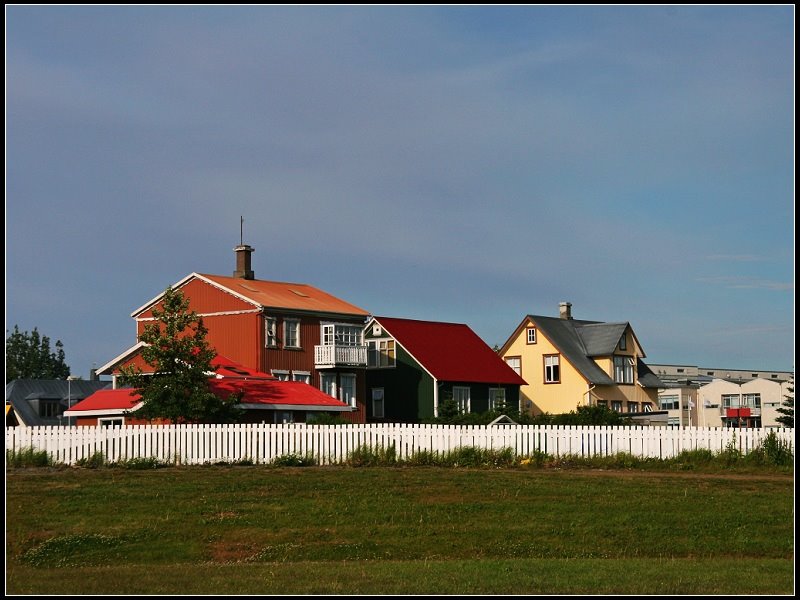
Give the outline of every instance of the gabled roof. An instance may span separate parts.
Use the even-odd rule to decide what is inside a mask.
[[[524,385],[525,381],[494,352],[486,343],[465,324],[426,321],[385,317],[374,317],[381,327],[436,379],[445,381]]]
[[[75,404],[99,390],[113,385],[110,381],[92,380],[49,380],[21,379],[12,381],[6,384],[6,402],[11,404],[20,422],[27,426],[60,425],[59,417],[41,417],[30,402],[39,399],[58,400],[64,408],[68,408],[70,404]]]
[[[282,309],[294,311],[367,317],[369,312],[308,284],[247,279],[236,277],[196,273],[192,273],[172,286],[175,290],[193,279],[199,279],[239,298],[258,308]],[[163,292],[135,311],[130,315],[134,317],[150,308],[162,298]]]
[[[613,355],[621,337],[630,326],[629,322],[610,323],[534,315],[528,315],[523,322],[531,321],[537,328],[581,374],[589,383],[597,385],[615,385],[614,380],[591,358]],[[664,387],[662,383],[640,358],[637,358],[638,383],[644,387]],[[644,353],[634,334],[634,341],[644,357]]]
[[[64,412],[65,416],[86,416],[116,414],[123,414],[139,407],[141,403],[141,396],[137,393],[133,393],[133,388],[116,388],[99,390],[74,406],[69,410]]]

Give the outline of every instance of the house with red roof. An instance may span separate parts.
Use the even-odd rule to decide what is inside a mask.
[[[510,367],[476,334],[465,324],[382,317],[373,317],[367,324],[364,331],[364,340],[367,346],[367,419],[371,422],[420,422],[439,416],[439,408],[446,399],[453,398],[462,412],[482,413],[509,402],[516,406],[519,401],[519,389],[526,382]]]
[[[252,246],[242,244],[235,248],[236,268],[231,277],[193,272],[171,286],[180,291],[189,302],[189,309],[199,315],[208,331],[206,340],[215,351],[244,367],[269,374],[279,380],[303,382],[348,405],[351,410],[341,415],[352,422],[364,422],[366,413],[366,346],[363,341],[363,327],[369,315],[367,311],[313,286],[307,284],[256,279],[251,266]],[[137,340],[147,323],[153,320],[153,309],[161,307],[163,291],[131,313],[136,323]],[[111,375],[115,380],[121,366],[136,362],[136,344],[98,369],[98,375]]]
[[[240,397],[239,405],[244,411],[242,423],[260,423],[310,422],[322,414],[347,414],[353,411],[350,406],[304,382],[298,381],[284,381],[241,365],[219,354],[212,362],[215,372],[209,376],[209,388],[216,396],[226,398],[235,395]],[[141,397],[131,388],[116,387],[97,391],[64,412],[65,416],[73,419],[77,426],[120,426],[148,423],[131,414],[141,406]]]

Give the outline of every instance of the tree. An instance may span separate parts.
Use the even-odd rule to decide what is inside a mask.
[[[782,415],[775,420],[786,427],[794,428],[795,424],[794,411],[793,380],[793,375],[787,383],[787,393],[784,397],[784,402],[776,411]]]
[[[138,367],[132,366],[121,369],[122,384],[132,386],[141,397],[143,405],[131,415],[149,420],[162,419],[175,423],[219,423],[236,421],[241,413],[237,397],[220,398],[211,392],[209,386],[209,376],[214,370],[211,363],[216,353],[206,340],[207,330],[201,318],[193,311],[189,311],[189,302],[180,291],[168,287],[163,294],[160,308],[152,309],[153,322],[146,324],[138,339],[146,344],[141,351],[141,358],[153,368],[152,374],[145,374]]]
[[[49,336],[41,336],[35,326],[31,333],[19,331],[19,327],[15,324],[13,332],[6,339],[6,383],[18,379],[66,379],[70,374],[70,368],[65,362],[65,355],[62,342],[58,339],[55,344],[55,351],[51,351]]]

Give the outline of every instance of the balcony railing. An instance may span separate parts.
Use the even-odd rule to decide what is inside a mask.
[[[315,366],[318,368],[331,368],[339,366],[357,366],[366,367],[367,359],[367,346],[318,345],[315,348]]]

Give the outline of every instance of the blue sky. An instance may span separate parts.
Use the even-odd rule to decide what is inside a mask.
[[[794,360],[794,6],[317,6],[6,6],[6,329],[33,330],[62,342],[73,374],[84,376],[137,342],[131,312],[191,272],[231,275],[244,216],[244,241],[255,248],[252,265],[257,278],[313,284],[377,315],[466,323],[490,345],[503,343],[526,314],[557,316],[559,301],[570,301],[575,319],[630,322],[651,363],[688,364],[717,368],[792,370]]]

